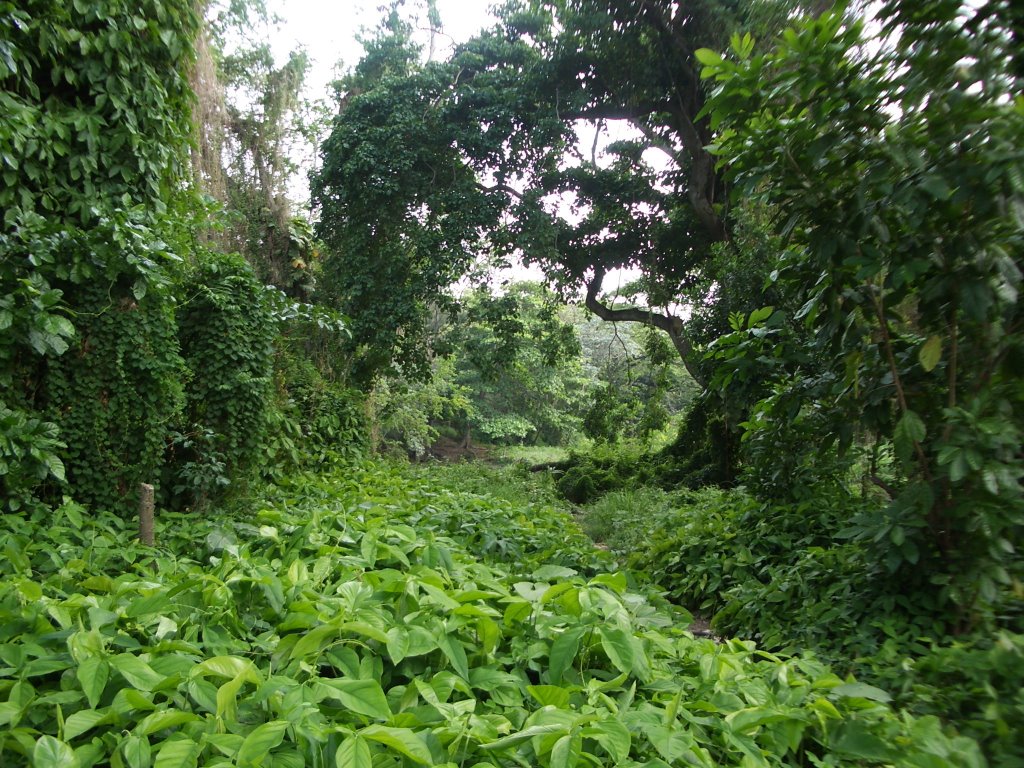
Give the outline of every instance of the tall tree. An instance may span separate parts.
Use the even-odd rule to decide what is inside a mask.
[[[703,380],[694,341],[675,305],[679,300],[704,301],[709,283],[706,267],[712,246],[729,238],[727,197],[706,147],[712,138],[695,49],[723,44],[732,28],[759,20],[750,9],[790,7],[792,3],[740,5],[709,0],[683,4],[661,0],[515,0],[501,7],[499,24],[458,48],[447,62],[422,64],[407,27],[394,12],[353,73],[342,82],[342,99],[312,187],[320,215],[319,232],[333,249],[328,274],[354,325],[369,375],[398,358],[411,367],[424,361],[417,341],[427,306],[485,249],[541,266],[551,282],[566,294],[583,295],[589,308],[602,318],[646,323],[665,331],[695,378]],[[602,297],[603,278],[610,270],[639,266],[648,303],[634,308],[612,307]]]
[[[252,30],[270,30],[274,23],[261,0],[205,4],[206,22],[198,38],[196,66],[192,69],[192,87],[196,94],[195,127],[197,139],[192,153],[195,178],[202,191],[221,204],[225,225],[218,231],[205,233],[222,248],[242,252],[265,282],[277,286],[295,298],[308,299],[313,292],[315,245],[308,222],[297,216],[294,202],[289,199],[289,183],[297,170],[295,153],[311,137],[310,105],[301,95],[309,60],[302,50],[292,51],[283,65],[276,62],[267,39]]]

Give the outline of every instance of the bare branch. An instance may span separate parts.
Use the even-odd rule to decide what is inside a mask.
[[[513,188],[503,183],[492,186],[488,186],[478,182],[476,185],[479,190],[489,193],[494,192],[505,192],[519,201],[523,200],[522,194]]]

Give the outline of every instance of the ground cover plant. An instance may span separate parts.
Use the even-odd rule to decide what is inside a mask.
[[[615,556],[635,570],[634,579],[648,578],[664,590],[666,598],[707,619],[718,635],[754,640],[765,650],[781,653],[812,650],[839,674],[854,673],[858,679],[885,689],[907,711],[937,715],[979,741],[993,766],[1017,766],[1024,758],[1018,736],[1024,726],[1024,636],[1019,631],[1020,599],[1007,594],[1000,606],[1004,627],[997,632],[951,635],[927,595],[910,594],[863,543],[835,533],[848,528],[852,515],[865,501],[834,489],[801,503],[760,504],[745,488],[671,492],[642,486],[609,492],[582,509],[582,528],[597,541],[606,542]]]
[[[0,587],[0,761],[4,765],[155,768],[178,766],[352,766],[801,765],[984,765],[973,741],[944,735],[936,718],[915,719],[892,711],[882,690],[836,676],[813,658],[774,658],[747,642],[714,643],[695,639],[685,630],[685,618],[631,590],[609,557],[586,546],[568,518],[552,508],[530,528],[517,506],[494,497],[451,490],[376,464],[287,479],[233,512],[199,519],[173,513],[162,514],[154,550],[134,544],[132,527],[110,514],[89,515],[69,500],[53,516],[5,517]],[[487,529],[521,542],[522,550],[506,553],[467,531],[484,515]]]

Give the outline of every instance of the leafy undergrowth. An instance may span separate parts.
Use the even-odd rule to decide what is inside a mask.
[[[4,519],[0,620],[0,765],[43,768],[225,766],[397,768],[401,766],[823,766],[893,764],[924,767],[984,765],[973,741],[945,736],[935,718],[914,719],[891,711],[881,690],[837,677],[812,658],[774,658],[739,640],[720,645],[691,637],[677,615],[632,591],[607,557],[592,550],[567,516],[553,508],[529,514],[501,499],[445,489],[378,465],[293,478],[240,513],[209,518],[162,514],[156,550],[132,544],[133,528],[110,515],[88,516],[71,502],[46,519]]]
[[[742,489],[665,492],[654,487],[609,492],[583,510],[582,529],[663,588],[670,599],[711,618],[712,627],[721,635],[752,639],[767,650],[787,653],[811,649],[843,674],[853,672],[861,680],[886,689],[900,707],[916,714],[936,715],[959,732],[978,740],[992,766],[1024,766],[1024,634],[1020,634],[1020,597],[1007,596],[1006,611],[997,630],[987,628],[953,637],[932,604],[932,596],[888,572],[880,559],[859,542],[835,536],[851,518],[851,500],[822,493],[812,504],[761,505]]]

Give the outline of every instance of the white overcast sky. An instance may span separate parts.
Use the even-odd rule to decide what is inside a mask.
[[[343,68],[352,68],[362,55],[362,48],[356,39],[361,30],[373,30],[382,17],[377,8],[384,3],[378,0],[270,0],[268,9],[282,20],[281,26],[272,33],[273,48],[278,62],[283,62],[289,52],[299,46],[305,49],[313,62],[307,78],[309,96],[316,98],[326,95],[328,85],[335,76],[335,66],[340,62]],[[451,42],[463,42],[494,21],[488,10],[493,0],[436,0],[445,35],[436,38],[435,58],[444,58],[451,49]],[[402,12],[423,15],[423,3],[407,0]],[[422,42],[427,43],[428,35],[424,30]],[[442,47],[447,38],[448,48]]]

